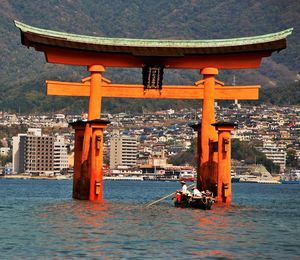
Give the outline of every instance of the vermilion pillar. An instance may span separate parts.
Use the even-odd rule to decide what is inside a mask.
[[[193,125],[190,126],[197,132],[197,152],[196,156],[197,164],[197,187],[199,190],[203,190],[201,177],[200,173],[201,175],[201,123]]]
[[[95,120],[85,121],[78,121],[70,124],[75,130],[75,143],[74,166],[73,189],[73,198],[78,199],[88,200],[95,201],[103,201],[103,134],[103,130],[110,122],[106,120],[96,119]],[[86,160],[82,161],[83,143],[84,136],[86,128],[90,129],[91,133],[91,137],[89,141],[89,146],[87,158]]]
[[[231,133],[234,128],[235,124],[227,122],[221,122],[213,124],[218,132],[218,160],[217,195],[217,202],[231,203],[232,198],[231,183]]]
[[[84,199],[89,196],[88,195],[88,190],[84,191],[84,176],[81,175],[81,160],[83,144],[84,132],[86,122],[80,121],[76,121],[78,122],[70,123],[70,124],[75,130],[75,135],[74,160],[74,164],[73,185],[73,198],[80,199]]]
[[[92,65],[88,67],[88,69],[91,73],[90,78],[91,76],[90,83],[90,90],[88,110],[88,120],[92,120],[99,119],[101,115],[102,92],[102,74],[105,70],[105,68],[101,65]],[[92,130],[89,126],[89,124],[87,124],[84,132],[83,149],[81,159],[81,164],[86,164],[88,159],[90,146],[90,140],[92,136]]]
[[[201,180],[203,189],[207,189],[215,192],[216,185],[217,181],[217,156],[213,148],[213,143],[217,141],[217,132],[212,125],[215,121],[215,91],[216,81],[215,77],[218,73],[218,69],[214,68],[205,68],[201,70],[201,74],[203,74],[204,94],[203,102],[202,107],[202,114],[201,137],[201,145],[200,170],[198,173],[198,180]]]
[[[97,119],[97,120],[88,121],[88,123],[92,129],[91,148],[90,160],[91,160],[89,172],[90,172],[90,185],[89,200],[94,201],[103,201],[103,147],[104,141],[103,134],[103,130],[109,123],[109,121]]]
[[[101,65],[92,65],[87,67],[90,72],[90,88],[88,112],[88,120],[85,126],[84,132],[82,149],[80,161],[80,184],[82,184],[79,189],[80,196],[77,198],[101,201],[103,200],[102,165],[103,167],[103,130],[109,122],[99,119],[101,115],[102,92],[102,73],[106,69]]]
[[[105,68],[101,65],[92,65],[88,67],[88,69],[91,74],[90,87],[89,108],[88,106],[88,120],[91,120],[100,118],[101,113],[102,93],[102,74],[105,70]]]

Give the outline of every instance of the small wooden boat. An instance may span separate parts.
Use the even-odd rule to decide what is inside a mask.
[[[180,191],[177,191],[175,197],[173,198],[174,204],[177,207],[183,207],[198,208],[202,209],[209,210],[211,209],[213,204],[215,201],[215,200],[212,193],[208,191],[204,192],[201,193],[201,196],[193,196],[189,194],[184,194]]]

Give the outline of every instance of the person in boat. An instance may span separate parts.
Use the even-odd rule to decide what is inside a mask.
[[[180,182],[182,186],[181,188],[181,192],[184,194],[187,193],[188,189],[185,181],[182,181]]]
[[[180,189],[181,194],[186,196],[189,197],[191,196],[191,192],[189,191],[185,181],[181,181],[181,186],[182,184],[181,191]]]
[[[201,197],[202,195],[198,188],[194,187],[193,190],[192,195],[196,197]]]

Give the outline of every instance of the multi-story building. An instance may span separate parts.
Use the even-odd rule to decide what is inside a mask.
[[[263,142],[263,146],[258,148],[260,151],[266,155],[267,159],[270,159],[275,164],[279,165],[282,172],[285,170],[286,166],[286,151],[285,151],[281,149],[274,143],[270,140],[264,140]]]
[[[27,134],[20,134],[13,138],[13,173],[28,173],[36,175],[44,174],[48,175],[52,175],[58,173],[62,170],[68,168],[67,153],[67,148],[62,137],[59,136],[57,137],[46,135],[42,135],[41,129],[28,129]]]
[[[111,137],[110,156],[110,168],[113,169],[117,168],[118,166],[122,166],[135,167],[137,162],[137,141],[136,137],[128,136],[124,135],[114,134],[112,138]]]
[[[12,154],[13,168],[13,172],[16,173],[25,173],[25,168],[26,148],[26,138],[27,134],[18,134],[18,136],[15,136],[11,139],[13,139],[13,149]]]
[[[41,133],[28,132],[26,139],[26,147],[25,168],[25,172],[38,175],[41,174],[51,174],[54,170],[53,155],[54,137],[52,136],[41,135]]]
[[[62,170],[67,169],[69,168],[68,161],[67,146],[65,142],[64,137],[60,136],[57,136],[55,141],[54,142],[53,154],[54,172],[56,173],[60,173]]]

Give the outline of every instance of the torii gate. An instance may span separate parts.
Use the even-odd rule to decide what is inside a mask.
[[[259,86],[226,86],[215,78],[219,69],[233,69],[258,68],[263,57],[270,56],[273,51],[279,51],[286,48],[286,37],[293,31],[290,29],[276,33],[253,37],[218,40],[146,40],[109,38],[85,36],[64,33],[37,28],[15,21],[15,25],[20,29],[21,33],[22,44],[45,53],[47,62],[71,65],[86,66],[90,72],[90,77],[83,79],[81,83],[51,81],[47,81],[47,95],[80,96],[89,96],[88,121],[74,123],[75,133],[75,157],[73,194],[74,198],[102,201],[103,197],[102,172],[103,130],[109,122],[101,119],[101,97],[195,99],[202,99],[202,124],[194,127],[198,132],[198,153],[197,186],[203,189],[210,189],[215,191],[218,201],[231,203],[230,162],[230,132],[234,129],[232,124],[215,122],[215,113],[214,104],[215,100],[253,100],[258,99]],[[143,67],[148,69],[143,85],[129,84],[113,84],[102,75],[106,67]],[[194,86],[168,86],[162,85],[162,68],[199,69],[204,78],[196,82]]]

